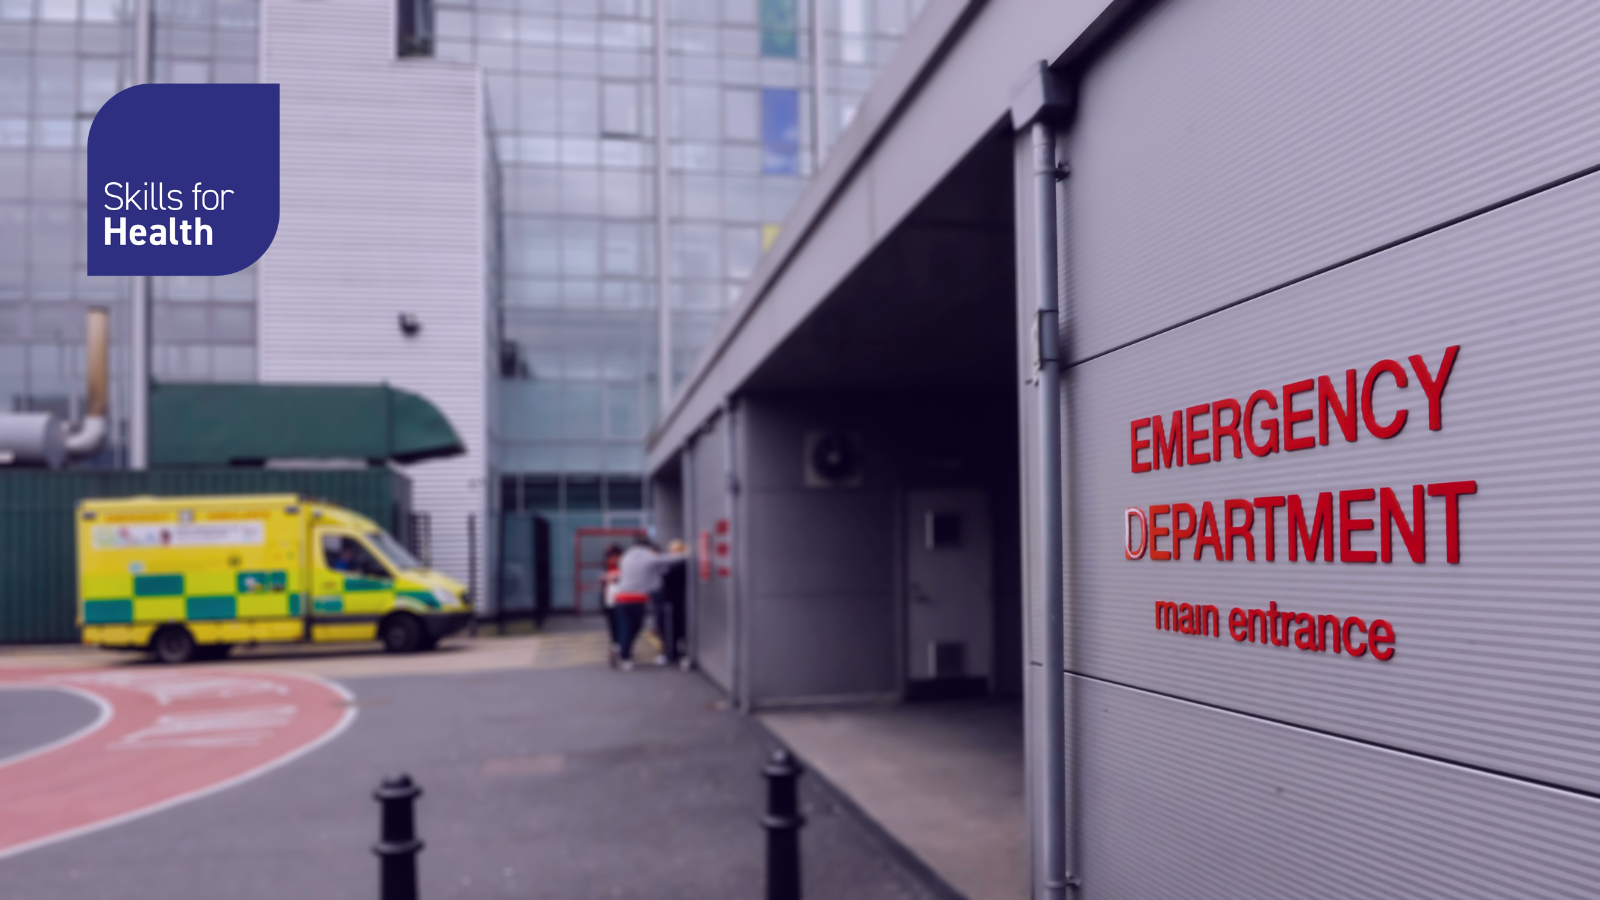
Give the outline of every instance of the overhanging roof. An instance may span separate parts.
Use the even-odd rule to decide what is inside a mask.
[[[386,386],[276,385],[264,384],[167,384],[152,386],[150,404],[150,461],[153,466],[226,465],[277,459],[356,459],[407,463],[465,453],[461,439],[441,411],[422,396]]]
[[[1050,60],[1057,70],[1080,65],[1113,38],[1120,23],[1154,0],[1093,0],[1084,4],[1029,0],[931,0],[878,76],[856,114],[784,222],[777,242],[761,259],[743,291],[647,439],[647,472],[663,467],[729,396],[745,387],[752,374],[903,221],[984,137],[1008,118],[1015,85],[1038,59]]]

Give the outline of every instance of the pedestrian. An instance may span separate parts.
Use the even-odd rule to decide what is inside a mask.
[[[620,645],[618,623],[615,602],[616,585],[620,576],[620,561],[624,551],[620,545],[612,544],[606,548],[603,558],[603,573],[601,579],[601,611],[605,619],[610,640],[609,662],[614,669],[620,661]]]
[[[657,633],[663,652],[654,660],[658,666],[678,664],[680,656],[680,644],[684,639],[687,574],[686,546],[682,540],[675,539],[668,544],[668,553],[680,557],[669,563],[662,576],[660,589],[653,595],[653,612]]]
[[[662,553],[642,534],[621,557],[615,596],[615,607],[618,623],[620,666],[625,672],[632,669],[632,646],[639,633],[652,594],[660,590],[663,575],[673,563],[687,559],[685,554]]]

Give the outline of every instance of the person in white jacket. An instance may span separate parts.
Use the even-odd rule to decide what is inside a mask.
[[[686,554],[662,553],[645,538],[641,537],[621,557],[614,595],[615,613],[617,617],[619,650],[622,670],[632,670],[632,646],[641,629],[651,595],[660,589],[663,576],[670,566],[687,558]]]

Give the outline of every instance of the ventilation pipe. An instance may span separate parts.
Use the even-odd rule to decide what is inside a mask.
[[[30,412],[26,413],[0,414],[0,465],[26,465],[59,468],[65,459],[61,421],[53,412]]]
[[[60,468],[68,458],[92,455],[103,445],[108,431],[107,416],[109,331],[107,310],[101,308],[90,308],[87,319],[87,397],[82,416],[75,428],[64,422],[52,411],[0,414],[0,465],[24,465]]]
[[[66,433],[64,439],[65,453],[74,458],[92,455],[102,447],[107,434],[109,329],[108,312],[103,308],[95,307],[88,310],[86,325],[87,396],[84,412],[76,427]]]

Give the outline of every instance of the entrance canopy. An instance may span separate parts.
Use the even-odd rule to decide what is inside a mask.
[[[249,465],[272,459],[353,459],[407,463],[465,453],[464,444],[444,414],[425,397],[386,386],[280,385],[259,384],[170,384],[152,386],[150,405],[150,460],[154,466]]]

